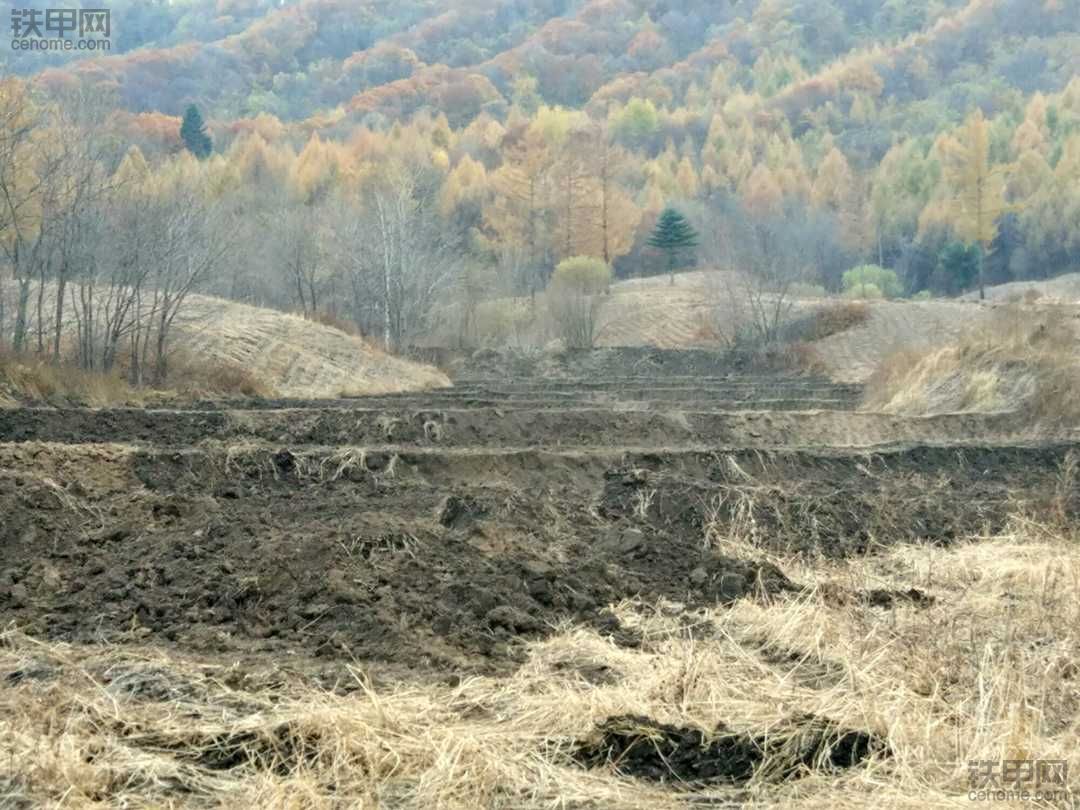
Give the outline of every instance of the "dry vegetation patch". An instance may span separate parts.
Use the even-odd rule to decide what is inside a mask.
[[[885,358],[868,384],[866,404],[872,408],[899,414],[916,415],[947,413],[1013,411],[1040,422],[1076,424],[1080,417],[1080,357],[1077,353],[1077,336],[1072,313],[1059,307],[1035,308],[1012,305],[997,309],[987,322],[963,334],[953,343],[924,350],[905,349]]]
[[[335,680],[293,664],[200,660],[135,646],[44,645],[11,630],[0,650],[0,802],[13,807],[404,807],[409,808],[682,807],[690,789],[699,800],[735,800],[748,807],[967,807],[969,760],[1061,759],[1080,769],[1075,740],[1080,730],[1080,545],[1060,532],[1018,521],[1010,532],[943,549],[918,545],[898,546],[880,557],[831,562],[775,558],[810,590],[724,608],[689,610],[677,603],[628,601],[611,607],[624,626],[636,631],[638,644],[622,647],[592,629],[568,625],[546,640],[530,642],[522,668],[509,676],[453,679],[450,683],[388,677],[358,665],[341,667]],[[605,756],[574,758],[581,745],[627,727],[628,717],[639,718],[633,736],[663,754],[675,734],[706,744],[693,761],[717,768],[704,754],[742,740],[752,761],[736,785],[700,786],[680,772],[664,773],[662,757],[645,757],[651,770],[632,776]],[[825,760],[792,755],[792,718],[814,716],[836,745],[852,729],[860,746],[855,767],[827,767]],[[933,603],[898,602],[888,608],[832,598],[836,592],[916,587],[934,595]],[[862,744],[880,738],[886,750]]]
[[[170,400],[212,397],[234,397],[253,398],[274,396],[277,391],[247,368],[226,361],[203,357],[187,352],[179,352],[171,359],[168,383],[155,387],[134,387],[126,380],[122,365],[109,372],[84,370],[68,362],[56,362],[30,354],[0,353],[0,407],[14,407],[21,404],[100,407],[117,406],[141,406]]]
[[[18,355],[8,352],[0,352],[0,407],[13,407],[23,402],[44,402],[54,404],[76,403],[91,406],[126,404],[142,404],[144,393],[131,388],[119,374],[108,374],[81,370],[65,364],[57,364],[29,355]]]

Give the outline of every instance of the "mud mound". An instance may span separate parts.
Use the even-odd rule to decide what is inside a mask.
[[[738,733],[721,724],[710,735],[698,728],[684,728],[655,722],[645,717],[627,715],[609,719],[597,729],[592,739],[580,743],[574,751],[573,758],[586,768],[614,767],[620,774],[654,782],[672,783],[691,788],[714,784],[744,784],[759,774],[764,778],[776,781],[798,777],[812,770],[833,771],[856,766],[872,756],[889,756],[888,746],[882,739],[865,731],[846,729],[829,720],[809,715],[796,716],[765,735]]]

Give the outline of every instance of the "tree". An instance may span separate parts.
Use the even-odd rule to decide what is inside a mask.
[[[199,159],[206,159],[211,153],[213,148],[211,138],[207,133],[205,124],[196,106],[193,104],[188,106],[184,114],[180,130],[180,135],[185,147]]]
[[[667,253],[670,284],[674,285],[674,272],[680,251],[696,248],[699,243],[698,234],[682,214],[673,208],[668,207],[661,214],[654,231],[648,242],[649,246]]]
[[[1004,181],[1001,169],[991,166],[989,127],[981,111],[977,110],[962,127],[960,140],[944,136],[939,143],[939,151],[943,157],[946,176],[955,194],[954,201],[955,207],[954,226],[958,235],[967,242],[980,245],[978,276],[980,299],[985,299],[984,280],[985,257],[998,234],[997,222],[1000,216],[1012,208],[1004,200]]]
[[[503,165],[491,175],[492,199],[483,212],[483,228],[490,234],[502,264],[508,268],[517,288],[534,298],[540,287],[544,264],[552,250],[552,228],[553,212],[549,210],[552,154],[538,128],[530,127],[515,132],[504,144],[505,156]]]
[[[462,247],[459,234],[448,228],[438,214],[437,174],[428,163],[398,158],[386,161],[366,181],[364,196],[358,200],[340,199],[332,207],[341,218],[329,229],[337,238],[340,264],[346,269],[353,295],[354,321],[380,333],[388,351],[403,347],[410,338],[429,332],[436,307],[445,302],[452,285],[462,276]],[[374,312],[364,312],[373,302]]]
[[[932,285],[940,292],[951,295],[956,294],[969,287],[981,271],[981,252],[978,247],[958,242],[949,242],[939,254],[938,262],[933,274]]]
[[[613,121],[613,128],[616,138],[627,146],[638,148],[644,147],[651,142],[659,128],[659,116],[655,104],[650,100],[639,98],[633,98],[622,111],[617,114]]]
[[[632,163],[626,150],[614,143],[606,125],[600,124],[591,129],[588,142],[584,144],[592,186],[591,195],[594,201],[591,220],[587,225],[588,237],[584,240],[588,248],[585,252],[602,257],[608,265],[631,250],[634,242],[634,236],[641,219],[641,212],[619,181]]]

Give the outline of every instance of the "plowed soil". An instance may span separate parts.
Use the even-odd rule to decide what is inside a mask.
[[[973,532],[998,530],[1014,514],[1080,511],[1078,494],[1055,485],[1074,448],[1072,442],[991,441],[1010,430],[1004,417],[944,417],[921,421],[852,411],[859,389],[804,377],[748,374],[704,353],[620,352],[521,363],[519,378],[485,355],[459,371],[470,379],[442,392],[351,400],[262,402],[226,409],[209,403],[187,410],[15,410],[0,413],[0,617],[38,636],[81,641],[131,638],[207,653],[292,653],[336,661],[375,660],[437,673],[502,670],[516,666],[519,640],[541,637],[568,619],[599,628],[620,643],[634,643],[605,608],[624,598],[668,599],[690,606],[763,598],[800,587],[772,564],[718,554],[709,538],[740,536],[763,548],[838,556],[866,553],[881,544],[915,539],[943,543]],[[635,376],[596,376],[602,359]]]

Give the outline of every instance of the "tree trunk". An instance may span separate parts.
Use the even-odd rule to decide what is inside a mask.
[[[36,322],[37,354],[42,355],[45,349],[44,334],[45,329],[44,324],[44,298],[46,287],[46,279],[45,270],[42,269],[39,279],[39,286],[36,299]]]
[[[27,325],[31,281],[27,278],[18,278],[18,294],[16,306],[16,315],[12,345],[14,352],[19,354],[25,347],[25,341],[28,325]]]
[[[59,363],[60,357],[62,331],[64,310],[64,299],[67,283],[66,272],[62,272],[57,284],[55,312],[54,332],[53,337],[53,360]]]
[[[985,295],[984,278],[985,258],[986,250],[981,244],[979,247],[980,252],[979,255],[978,271],[979,293],[980,301],[985,301]]]

